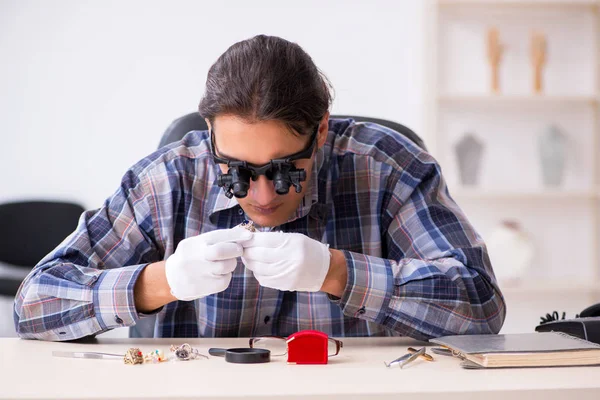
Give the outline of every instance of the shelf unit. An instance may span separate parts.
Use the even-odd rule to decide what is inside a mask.
[[[555,201],[576,199],[581,200],[591,200],[600,199],[600,190],[555,190],[550,189],[535,191],[512,191],[508,190],[504,191],[496,190],[498,191],[489,190],[475,189],[462,187],[452,193],[455,198],[460,199],[476,199],[483,200],[500,199],[522,201]]]
[[[441,103],[461,103],[465,104],[472,103],[483,103],[489,106],[498,105],[519,105],[523,106],[536,105],[544,105],[548,106],[557,105],[574,104],[596,106],[600,101],[600,95],[576,95],[566,96],[548,95],[544,96],[540,95],[466,95],[450,95],[440,94],[437,100]]]
[[[522,219],[524,228],[536,239],[536,254],[541,254],[540,265],[534,265],[520,286],[503,288],[510,294],[531,292],[540,293],[579,291],[592,294],[600,301],[600,0],[429,0],[427,35],[428,52],[426,62],[430,67],[427,83],[426,137],[429,149],[442,166],[452,195],[484,237],[501,219]],[[562,187],[545,187],[532,171],[536,165],[533,143],[542,128],[556,122],[578,146],[570,150],[571,174]],[[480,173],[478,186],[470,187],[460,185],[453,146],[457,138],[473,129],[486,145],[484,156],[494,160]],[[545,70],[543,94],[534,94],[531,85],[528,54],[529,32],[533,29],[543,30],[548,36],[549,55]],[[501,43],[508,45],[501,64],[500,94],[492,94],[484,41],[487,27],[499,27]],[[520,182],[513,186],[498,167],[501,151],[513,167],[512,173],[524,170],[523,175],[511,180]],[[509,133],[504,133],[500,126],[506,126]],[[579,175],[576,170],[586,171]]]
[[[598,7],[598,0],[438,0],[437,5],[441,7],[464,6],[478,6],[511,7],[541,7],[545,8],[552,7],[558,7],[570,9],[585,7],[589,7],[591,8]]]

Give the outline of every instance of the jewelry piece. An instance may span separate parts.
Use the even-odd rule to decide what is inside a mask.
[[[254,225],[253,221],[250,221],[246,220],[239,225],[238,226],[248,230],[248,231],[252,232],[256,232],[257,230],[255,226]]]
[[[144,363],[144,359],[141,350],[138,348],[130,348],[126,353],[124,357],[124,363],[129,365],[142,364]]]
[[[148,353],[144,356],[144,361],[147,363],[154,363],[154,364],[162,362],[167,361],[164,355],[164,351],[160,350],[157,349],[153,351]]]
[[[179,346],[171,345],[170,351],[175,353],[176,358],[179,360],[186,361],[196,359],[201,357],[208,358],[208,356],[202,354],[196,349],[191,347],[187,342]]]

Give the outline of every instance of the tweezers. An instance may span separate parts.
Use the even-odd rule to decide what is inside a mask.
[[[389,363],[384,362],[384,363],[388,368],[392,366],[394,364],[399,364],[400,368],[402,368],[419,357],[425,354],[426,348],[424,347],[420,349],[413,353],[408,353],[394,360]]]
[[[78,358],[93,359],[118,359],[123,360],[125,355],[119,354],[108,353],[90,352],[81,352],[59,351],[53,351],[52,355],[56,357]]]

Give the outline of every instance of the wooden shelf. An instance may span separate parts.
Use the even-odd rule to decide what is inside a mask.
[[[517,200],[574,200],[592,200],[600,197],[600,190],[576,190],[544,189],[533,191],[499,190],[495,190],[480,188],[472,188],[460,187],[450,191],[452,196],[459,199],[492,200],[492,199]]]
[[[594,280],[590,281],[578,281],[566,280],[562,281],[556,280],[549,280],[545,282],[524,282],[523,284],[516,286],[512,286],[500,283],[500,288],[504,295],[517,295],[521,294],[529,296],[532,295],[540,295],[559,296],[571,293],[586,294],[593,294],[600,295],[600,283]]]
[[[457,103],[488,104],[492,104],[515,105],[519,106],[524,105],[553,105],[576,104],[583,104],[587,103],[593,106],[597,105],[600,101],[600,95],[501,95],[484,94],[478,95],[465,95],[459,94],[457,95],[443,94],[438,96],[438,101],[443,104]]]
[[[487,6],[500,7],[504,6],[521,7],[542,7],[546,8],[551,7],[577,8],[586,7],[594,8],[600,6],[600,1],[596,0],[516,0],[438,0],[438,4],[445,7],[454,6]]]

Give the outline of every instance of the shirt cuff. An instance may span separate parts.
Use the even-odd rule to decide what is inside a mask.
[[[393,291],[393,275],[390,260],[342,250],[346,259],[348,279],[342,298],[329,297],[333,302],[338,304],[345,315],[368,320],[383,324],[388,314],[389,305]]]
[[[118,268],[103,271],[94,285],[93,290],[93,302],[95,315],[100,327],[104,330],[135,325],[134,324],[139,320],[141,315],[137,311],[135,307],[134,292],[134,287],[141,272],[148,264],[137,265]]]

